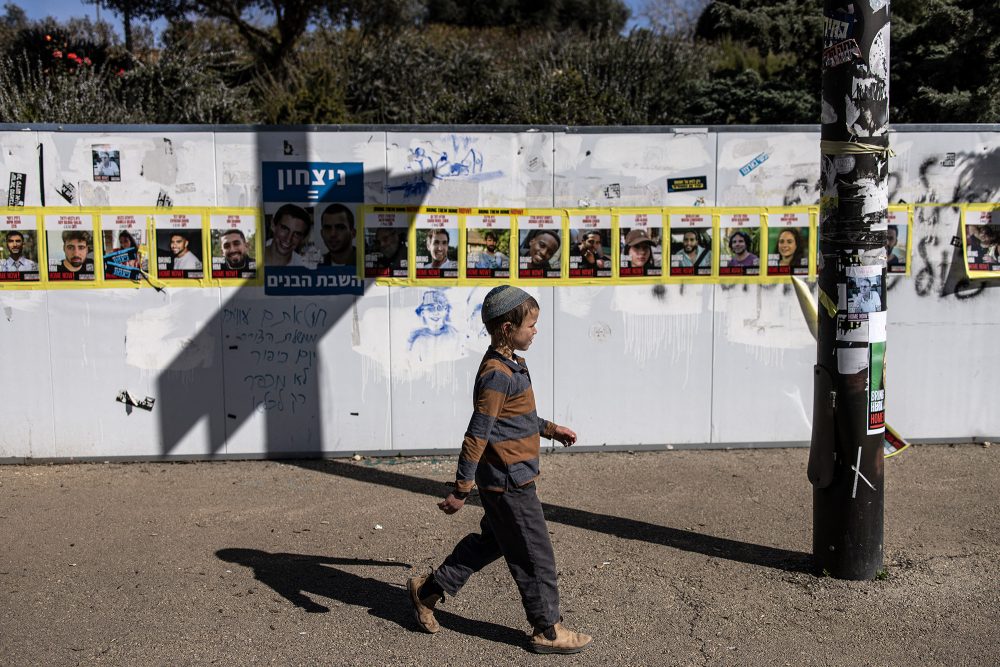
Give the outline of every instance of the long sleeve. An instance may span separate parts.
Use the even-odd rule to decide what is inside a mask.
[[[489,437],[505,403],[510,383],[510,373],[498,368],[487,368],[482,370],[476,380],[474,392],[474,410],[467,429],[459,458],[456,479],[456,489],[461,492],[468,492],[474,487],[477,468],[487,446]]]

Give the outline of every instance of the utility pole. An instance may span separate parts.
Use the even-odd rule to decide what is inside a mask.
[[[822,78],[821,189],[818,269],[820,302],[814,388],[814,416],[808,475],[813,487],[813,551],[816,570],[838,578],[858,580],[873,579],[883,567],[883,457],[886,327],[886,237],[888,202],[889,0],[824,0],[825,21]]]

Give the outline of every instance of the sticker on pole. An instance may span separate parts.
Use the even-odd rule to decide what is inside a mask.
[[[870,344],[869,350],[868,406],[867,413],[867,431],[868,435],[883,433],[885,429],[885,356],[886,342],[879,342]]]

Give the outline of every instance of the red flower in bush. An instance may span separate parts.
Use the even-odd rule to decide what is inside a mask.
[[[62,58],[63,54],[60,50],[54,50],[52,54],[54,58]]]

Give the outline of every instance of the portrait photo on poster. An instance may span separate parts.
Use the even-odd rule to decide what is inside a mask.
[[[737,228],[730,227],[721,229],[720,248],[720,275],[739,276],[755,276],[760,274],[760,264],[759,251],[761,229],[757,227]]]
[[[201,232],[199,228],[156,228],[157,258],[157,277],[161,279],[200,279],[204,277],[201,241]]]
[[[48,281],[92,281],[96,279],[95,271],[93,235],[89,229],[71,229],[57,230],[49,229],[46,234],[46,242],[48,250]]]
[[[245,262],[245,268],[238,270],[237,279],[249,280],[263,277],[265,294],[272,296],[358,294],[363,292],[363,283],[357,275],[357,249],[356,244],[357,204],[344,205],[338,202],[307,204],[288,202],[269,202],[264,204],[263,231],[263,268],[261,272],[261,258],[254,255],[258,241],[249,221],[255,217],[248,214],[240,217],[239,228],[245,233],[242,239],[227,234],[225,247],[213,244],[213,272],[217,258],[226,260],[220,267],[224,278],[232,278],[233,262]]]
[[[908,267],[908,259],[907,255],[908,235],[907,214],[900,214],[890,211],[889,220],[886,231],[886,240],[885,244],[887,273],[906,274]]]
[[[511,231],[509,225],[505,228],[484,227],[467,228],[466,235],[466,251],[467,263],[466,276],[470,278],[506,278],[510,276],[510,263]]]
[[[121,180],[121,175],[120,152],[109,145],[92,145],[93,180],[101,182],[116,182]]]
[[[712,275],[712,227],[690,227],[682,229],[671,230],[671,253],[670,276],[697,276]]]
[[[10,224],[5,222],[0,228],[0,237],[3,241],[0,247],[0,281],[7,282],[38,281],[40,277],[38,262],[37,229],[12,229]]]
[[[292,203],[270,203],[265,206],[264,226],[265,237],[264,250],[264,267],[296,267],[315,268],[319,254],[311,238],[314,211],[313,207],[305,207]]]
[[[989,272],[1000,271],[1000,222],[993,222],[1000,217],[1000,212],[993,210],[994,216],[990,217],[991,212],[983,211],[969,211],[968,214],[977,214],[977,224],[966,224],[966,247],[969,271],[985,271]]]
[[[612,277],[612,259],[610,255],[611,229],[584,229],[572,228],[570,232],[569,263],[569,274],[570,278],[583,277]]]
[[[314,228],[314,245],[319,248],[320,254],[317,267],[357,267],[357,243],[356,204],[333,203],[317,205],[317,223]]]
[[[867,319],[867,314],[881,312],[884,304],[884,283],[881,266],[852,266],[846,268],[847,279],[846,294],[848,319]]]
[[[768,275],[809,275],[809,257],[808,253],[810,230],[807,226],[769,227],[767,232],[768,264]]]
[[[212,215],[210,235],[212,262],[212,277],[220,279],[254,279],[257,274],[257,263],[254,254],[256,238],[256,216]]]
[[[365,277],[408,278],[408,233],[410,221],[410,215],[404,206],[378,206],[365,207],[363,245]]]
[[[139,223],[135,216],[116,216],[120,218],[127,217],[134,223],[126,226],[114,221],[108,223],[102,222],[102,240],[104,260],[104,276],[106,280],[138,279],[137,272],[148,273],[148,257],[149,259],[147,232]]]
[[[662,276],[662,228],[658,226],[652,227],[638,227],[619,227],[621,255],[620,259],[619,276],[624,277],[633,277]]]
[[[417,278],[458,278],[458,241],[459,231],[457,226],[450,228],[441,227],[431,228],[419,228],[415,230],[416,243],[415,264]]]
[[[518,274],[519,278],[552,278],[557,279],[561,277],[561,261],[562,229],[554,227],[525,230],[519,230],[519,241]]]

